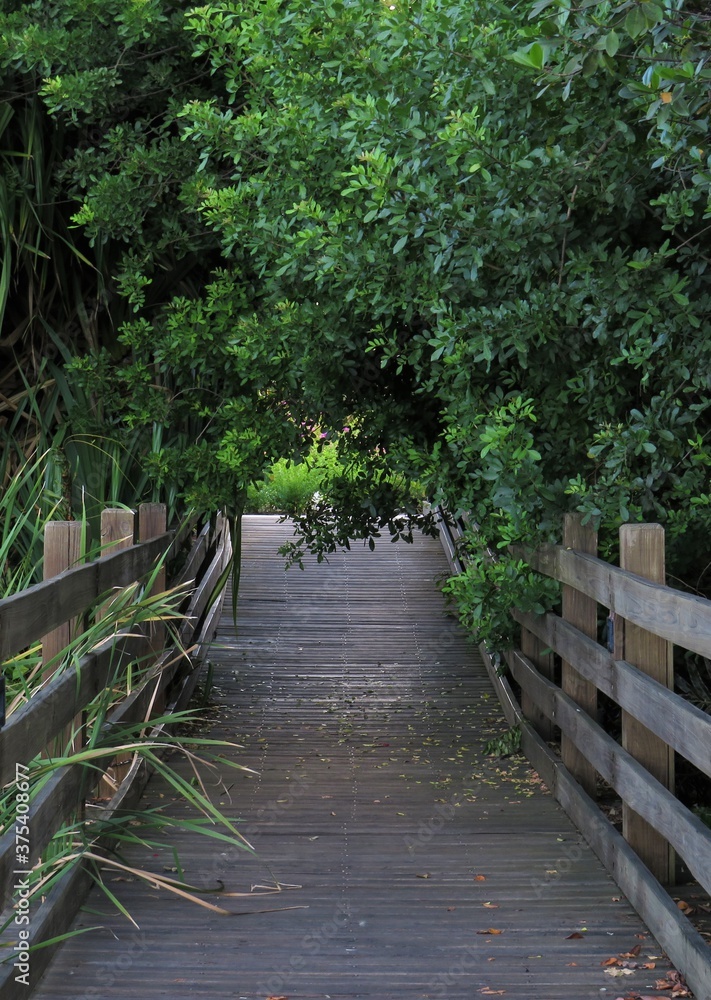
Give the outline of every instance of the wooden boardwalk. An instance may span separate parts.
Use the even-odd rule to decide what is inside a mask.
[[[216,669],[210,734],[243,743],[237,759],[257,773],[227,772],[232,812],[255,847],[256,857],[186,833],[175,836],[188,882],[247,894],[256,884],[293,886],[276,895],[222,899],[239,916],[221,917],[133,882],[109,883],[141,925],[137,931],[94,894],[77,924],[103,926],[64,944],[36,994],[37,1000],[152,1000],[159,997],[223,1000],[282,998],[470,998],[499,995],[518,1000],[575,1000],[654,992],[654,983],[669,967],[637,916],[537,777],[519,759],[486,757],[481,745],[507,730],[482,663],[446,609],[434,583],[448,571],[438,542],[421,538],[412,546],[384,543],[333,556],[329,563],[286,572],[276,550],[290,532],[273,518],[246,518],[238,636],[226,611],[210,657]],[[639,948],[638,962],[657,966],[613,979],[602,962]],[[132,853],[132,861],[159,872],[175,866],[170,850]],[[151,805],[171,798],[158,780],[147,789]]]

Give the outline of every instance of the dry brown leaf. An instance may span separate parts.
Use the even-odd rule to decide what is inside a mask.
[[[614,957],[610,957],[602,962],[601,965],[606,966],[616,966],[620,964],[618,958]]]
[[[485,995],[505,995],[506,991],[504,990],[493,990],[487,987],[483,987],[479,992]]]
[[[565,940],[572,939],[583,939],[584,935],[578,932],[573,932],[573,933],[567,936]]]
[[[487,902],[483,903],[483,906],[487,908],[498,908],[499,904],[496,904],[492,902]]]
[[[484,881],[486,880],[486,876],[479,874],[478,874],[474,876],[475,881]]]
[[[504,932],[500,929],[494,928],[490,928],[485,930],[480,930],[476,932],[479,935],[499,935]]]
[[[615,977],[619,977],[633,974],[634,970],[630,969],[622,968],[605,968],[605,974]]]

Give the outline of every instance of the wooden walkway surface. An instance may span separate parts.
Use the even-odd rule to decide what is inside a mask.
[[[419,538],[413,546],[382,541],[372,553],[359,545],[324,564],[286,571],[276,551],[291,531],[273,518],[246,517],[238,635],[227,609],[210,657],[215,667],[211,735],[243,743],[237,759],[257,773],[227,772],[232,814],[240,819],[257,857],[199,837],[175,836],[188,882],[248,894],[253,885],[290,885],[278,894],[221,900],[240,915],[222,917],[129,881],[109,883],[141,926],[137,931],[94,894],[77,924],[103,926],[65,943],[36,994],[37,1000],[97,1000],[321,998],[466,998],[504,996],[511,1000],[571,1000],[655,993],[654,982],[669,968],[644,926],[564,814],[521,760],[486,757],[481,745],[507,730],[479,657],[446,610],[434,582],[448,570],[438,542]],[[602,962],[638,948],[637,962],[657,966],[613,979]],[[132,861],[159,872],[175,866],[170,850],[132,853]],[[147,790],[150,804],[166,803],[170,792],[154,779]]]

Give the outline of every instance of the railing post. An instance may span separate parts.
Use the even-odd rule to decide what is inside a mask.
[[[81,544],[82,524],[76,521],[50,521],[45,525],[44,539],[43,580],[48,580],[73,567],[79,565],[81,558]],[[44,665],[48,664],[54,657],[65,649],[75,634],[77,619],[63,624],[42,638],[42,656]]]
[[[138,536],[140,542],[148,541],[166,532],[167,526],[167,510],[165,504],[157,503],[144,503],[139,506],[138,513]],[[165,642],[166,629],[164,623],[155,621],[151,623],[149,631],[149,642],[151,650],[157,655],[163,649]],[[155,576],[154,583],[150,591],[150,596],[163,592],[166,587],[166,571],[164,563]]]
[[[44,528],[43,579],[48,580],[71,568],[79,566],[82,556],[81,546],[82,534],[82,523],[75,521],[49,521]],[[42,661],[44,667],[61,654],[76,636],[80,618],[75,618],[66,622],[46,635],[42,637]],[[77,751],[81,748],[82,738],[81,734],[82,716],[78,715],[72,724],[52,742],[51,753],[61,755],[67,752]],[[49,672],[54,673],[61,663],[58,658]]]
[[[665,530],[660,524],[627,524],[620,528],[620,568],[657,583],[665,583]],[[627,621],[622,621],[618,637],[624,659],[669,689],[673,689],[673,647],[671,643]],[[668,745],[624,710],[622,716],[622,746],[667,788],[674,791],[674,752]],[[664,838],[624,803],[623,806],[623,833],[627,841],[658,880],[664,884],[673,884],[675,880],[675,865],[674,852]]]
[[[133,511],[120,508],[107,508],[102,511],[101,518],[101,547],[100,558],[115,554],[117,551],[129,548],[134,544],[135,530],[135,515]],[[99,796],[105,798],[111,798],[125,775],[128,771],[130,764],[120,763],[115,759],[107,769],[105,777],[100,780],[99,787]],[[101,613],[102,617],[111,606],[111,598],[103,607]]]
[[[562,588],[562,618],[591,638],[597,639],[597,602],[565,584]],[[561,687],[591,718],[596,719],[597,711],[597,688],[578,673],[571,664],[563,661]],[[597,556],[597,532],[590,521],[583,526],[581,514],[571,513],[564,516],[563,543],[565,547]],[[596,798],[596,771],[567,736],[562,733],[561,742],[561,752],[563,763],[591,797]]]

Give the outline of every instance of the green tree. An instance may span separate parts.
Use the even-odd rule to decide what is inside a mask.
[[[705,156],[708,31],[703,12],[635,0],[570,9],[559,2],[477,5],[426,0],[409,3],[243,1],[206,4],[187,13],[184,28],[198,65],[213,75],[209,93],[173,105],[172,136],[193,175],[180,189],[180,211],[219,243],[224,263],[211,282],[157,311],[134,288],[151,278],[152,259],[132,261],[136,319],[122,329],[123,360],[80,366],[124,420],[196,428],[188,455],[166,451],[154,456],[155,472],[202,504],[233,502],[273,456],[304,453],[317,425],[333,430],[345,464],[363,471],[329,491],[329,507],[314,507],[301,525],[307,545],[327,549],[346,537],[397,527],[402,501],[391,476],[420,481],[433,499],[469,512],[478,525],[478,548],[555,535],[562,511],[574,509],[598,520],[608,552],[621,521],[656,518],[669,526],[678,559],[698,549],[710,526],[708,426],[710,355]],[[77,217],[98,241],[121,229],[102,202],[104,188],[120,191],[125,163],[99,159],[84,180],[84,204]],[[473,608],[487,583],[487,568],[476,565],[460,586]],[[517,584],[537,601],[529,575],[516,568],[506,590]]]

